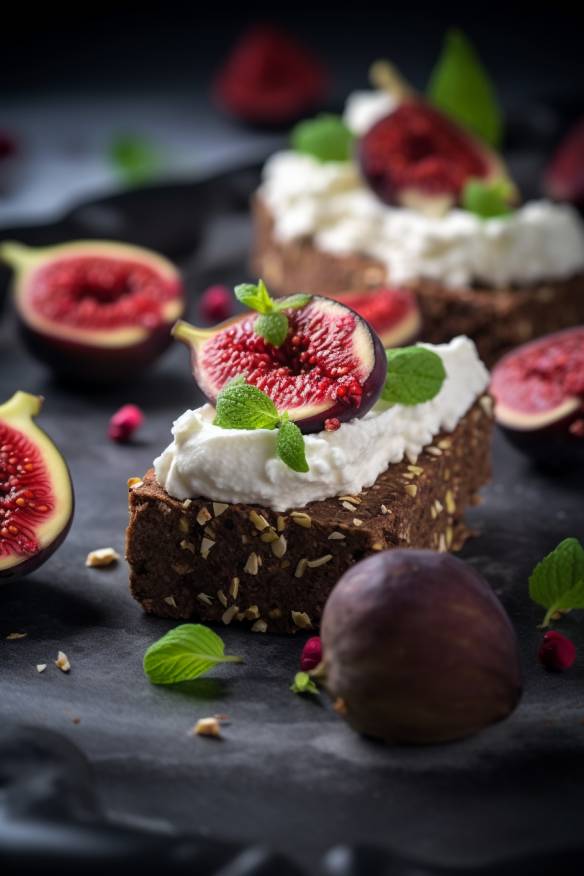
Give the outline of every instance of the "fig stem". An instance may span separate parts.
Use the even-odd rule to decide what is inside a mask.
[[[16,269],[23,268],[37,257],[39,250],[35,250],[16,241],[6,241],[0,244],[0,259],[10,266]]]
[[[194,326],[187,322],[182,320],[178,320],[173,327],[171,331],[172,336],[177,339],[190,346],[194,346],[215,334],[216,329],[205,329]]]
[[[391,63],[385,60],[378,60],[371,65],[369,77],[372,83],[375,87],[388,93],[397,100],[401,102],[415,95],[414,90]]]
[[[21,391],[16,391],[13,396],[0,406],[0,419],[9,419],[21,416],[33,417],[37,416],[41,409],[44,400],[42,396],[37,396]]]

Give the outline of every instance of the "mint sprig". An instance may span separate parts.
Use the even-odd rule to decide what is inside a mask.
[[[291,691],[298,694],[309,694],[318,695],[319,691],[317,686],[308,673],[304,672],[297,672],[290,687]]]
[[[115,137],[110,144],[108,152],[109,160],[120,177],[129,185],[138,185],[152,180],[160,172],[162,165],[161,156],[154,146],[146,138],[128,134],[123,134]]]
[[[541,626],[546,627],[556,612],[566,612],[573,609],[584,608],[584,549],[576,538],[568,538],[563,541],[535,567],[529,579],[529,594],[532,599],[547,610]]]
[[[342,162],[350,160],[353,149],[354,136],[339,115],[322,113],[313,119],[302,121],[293,128],[291,135],[291,145],[295,151],[312,156],[323,163],[333,161]]]
[[[232,380],[219,392],[216,403],[216,415],[214,419],[214,425],[227,429],[242,429],[246,430],[265,429],[278,429],[276,444],[276,455],[292,470],[303,473],[309,471],[305,453],[304,439],[302,433],[296,424],[289,420],[288,412],[279,413],[273,401],[257,387],[246,383],[244,376],[238,376]]]
[[[260,279],[257,284],[242,284],[235,287],[236,298],[243,304],[260,314],[254,323],[254,331],[271,345],[277,348],[283,344],[287,336],[289,328],[289,319],[283,311],[289,309],[300,309],[310,302],[311,296],[303,294],[296,294],[285,298],[274,300],[269,294],[264,282]]]
[[[439,392],[446,377],[446,372],[442,360],[438,354],[422,346],[413,346],[386,350],[387,362],[387,375],[385,384],[381,394],[382,399],[391,404],[399,404],[411,406],[426,402],[434,398]]]
[[[501,179],[490,182],[485,182],[479,179],[473,178],[466,182],[462,192],[461,204],[464,209],[484,219],[494,218],[507,215],[513,211],[509,203],[513,196],[513,188],[507,180]]]
[[[152,683],[162,685],[179,683],[195,679],[219,663],[236,663],[243,662],[241,657],[225,655],[223,641],[216,633],[204,625],[196,624],[183,624],[171,630],[146,650],[143,662],[144,672]]]
[[[455,29],[447,31],[440,57],[432,72],[427,89],[427,96],[433,104],[467,128],[487,143],[496,148],[501,144],[503,133],[503,116],[496,96],[494,87],[472,44],[462,31]]]

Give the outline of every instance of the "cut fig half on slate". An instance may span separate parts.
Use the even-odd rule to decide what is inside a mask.
[[[42,406],[43,398],[19,391],[0,407],[0,579],[28,574],[42,564],[63,541],[71,525],[74,507],[73,487],[67,466],[60,452],[49,437],[34,421]]]
[[[516,447],[540,462],[558,466],[565,464],[584,464],[584,327],[580,326],[555,333],[521,346],[504,356],[492,371],[491,391],[495,399],[495,418],[502,431]]]
[[[428,103],[402,80],[392,66],[384,62],[379,62],[372,68],[372,79],[377,86],[389,92],[395,101],[395,109],[372,126],[358,142],[358,157],[363,177],[381,200],[389,204],[408,207],[429,215],[441,215],[459,202],[465,185],[471,178],[487,183],[504,182],[510,202],[516,200],[517,192],[499,155],[482,141]]]
[[[240,316],[210,329],[200,329],[180,321],[175,327],[173,335],[190,346],[193,371],[196,381],[211,403],[215,403],[218,393],[234,377],[244,375],[247,382],[256,386],[271,398],[281,413],[287,412],[304,433],[321,431],[329,418],[341,422],[363,416],[378,399],[385,381],[387,365],[383,345],[368,323],[350,308],[331,299],[313,295],[303,307],[283,310],[288,320],[288,330],[284,342],[276,347],[266,341],[255,331],[256,313]]]
[[[170,342],[171,325],[184,311],[184,294],[180,276],[174,266],[162,256],[145,249],[111,241],[79,241],[35,250],[10,241],[0,245],[0,258],[14,269],[13,295],[23,335],[30,352],[58,373],[72,379],[96,381],[116,381],[140,372],[160,355]]]

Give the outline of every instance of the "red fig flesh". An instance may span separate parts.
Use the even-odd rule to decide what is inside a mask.
[[[584,463],[584,327],[578,327],[553,334],[521,346],[508,354],[494,367],[490,389],[495,399],[495,419],[506,435],[518,448],[539,461],[551,464],[570,462]]]
[[[255,314],[236,318],[212,329],[199,329],[179,321],[173,333],[191,348],[193,371],[198,384],[209,400],[214,403],[220,390],[235,376],[244,374],[247,382],[258,387],[272,399],[280,412],[287,411],[289,415],[305,433],[323,430],[325,420],[337,418],[341,422],[365,415],[377,399],[384,385],[387,369],[384,348],[376,334],[365,321],[349,308],[331,299],[314,296],[303,308],[285,310],[289,323],[288,335],[282,346],[274,347],[254,332]]]
[[[0,579],[29,573],[43,563],[63,541],[71,524],[74,504],[72,483],[65,461],[51,440],[35,423],[33,418],[41,411],[42,399],[27,393],[18,392],[0,407]]]
[[[360,733],[392,743],[427,744],[460,739],[508,716],[517,705],[521,692],[521,681],[518,643],[509,619],[491,588],[472,567],[451,555],[424,550],[398,549],[378,553],[354,565],[340,578],[325,607],[321,628],[325,685],[336,702],[337,711]]]
[[[431,214],[441,214],[459,201],[465,184],[469,179],[474,178],[487,182],[506,177],[505,170],[498,156],[451,120],[420,99],[408,97],[391,113],[379,121],[361,138],[358,148],[358,155],[363,176],[381,200],[387,203],[409,207]]]
[[[402,346],[415,342],[421,330],[421,317],[414,294],[405,289],[383,287],[359,292],[346,292],[331,296],[363,317],[376,332],[385,348]]]
[[[31,249],[15,243],[5,243],[0,248],[0,257],[15,269],[14,298],[24,337],[31,352],[59,373],[74,379],[116,380],[138,372],[155,359],[170,344],[170,327],[183,310],[183,290],[179,274],[169,261],[153,252],[129,245],[105,241],[81,241],[42,249]]]
[[[545,174],[544,186],[546,194],[552,199],[569,202],[580,208],[584,208],[584,119],[580,119],[560,144]]]

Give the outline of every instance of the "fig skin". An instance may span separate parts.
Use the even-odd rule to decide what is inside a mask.
[[[62,455],[50,438],[33,420],[41,410],[43,398],[23,392],[17,392],[6,402],[0,406],[0,422],[19,432],[31,443],[35,446],[48,473],[51,495],[55,503],[52,515],[47,520],[30,527],[40,542],[40,549],[29,556],[0,554],[0,584],[8,579],[27,575],[39,568],[57,549],[64,541],[69,531],[73,520],[75,503],[73,486],[67,464]],[[27,487],[34,489],[34,482]]]
[[[566,394],[557,404],[549,408],[530,411],[526,407],[529,401],[527,386],[521,407],[509,397],[509,371],[519,358],[539,349],[543,355],[555,344],[561,345],[562,341],[581,337],[582,350],[584,347],[584,325],[554,333],[523,345],[510,352],[497,363],[492,373],[491,392],[495,399],[495,419],[499,428],[512,445],[539,465],[552,469],[560,469],[572,466],[584,466],[584,397]]]
[[[517,640],[509,618],[490,587],[473,568],[451,555],[427,550],[397,549],[376,554],[355,565],[342,576],[325,606],[321,629],[324,659],[322,669],[327,690],[336,701],[336,708],[356,731],[391,744],[432,744],[461,739],[507,717],[515,708],[521,696],[521,678]]]

